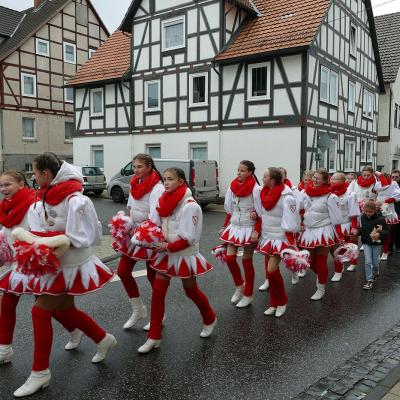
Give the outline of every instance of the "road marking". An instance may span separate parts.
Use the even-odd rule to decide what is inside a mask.
[[[134,271],[132,274],[133,277],[135,278],[144,277],[142,276],[147,276],[147,271],[145,268],[144,270]],[[115,282],[120,281],[120,279],[118,275],[116,273],[111,281],[111,282]]]

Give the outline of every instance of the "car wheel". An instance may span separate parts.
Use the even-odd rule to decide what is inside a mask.
[[[95,190],[94,192],[95,196],[101,196],[104,190]]]
[[[125,198],[123,190],[120,187],[116,186],[111,191],[111,196],[112,200],[116,203],[121,203],[123,202]]]

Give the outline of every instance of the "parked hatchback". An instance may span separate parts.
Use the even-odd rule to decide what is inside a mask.
[[[218,202],[219,198],[218,173],[218,166],[216,160],[188,160],[166,159],[154,159],[155,165],[161,174],[169,167],[177,167],[183,169],[188,180],[189,185],[201,205]],[[130,189],[130,183],[133,173],[133,163],[130,162],[111,178],[107,189],[110,196],[114,202],[119,203],[128,198]]]
[[[107,184],[105,176],[103,172],[99,167],[93,166],[79,166],[73,165],[77,168],[82,172],[84,183],[83,181],[83,185],[84,193],[93,192],[96,196],[100,196],[107,187]]]

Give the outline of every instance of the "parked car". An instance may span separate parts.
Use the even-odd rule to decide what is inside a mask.
[[[216,161],[212,160],[195,160],[161,159],[154,159],[155,165],[161,174],[169,167],[177,167],[183,169],[186,175],[190,187],[201,205],[217,202],[219,198],[218,173],[218,166]],[[120,203],[129,197],[130,183],[133,173],[133,163],[130,162],[111,178],[107,188],[109,194],[115,203]]]

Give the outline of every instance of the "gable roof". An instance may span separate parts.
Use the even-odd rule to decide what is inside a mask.
[[[24,13],[14,10],[0,5],[0,36],[5,36],[10,37],[13,33],[23,17]]]
[[[400,63],[400,47],[398,43],[400,35],[400,12],[394,13],[375,17],[375,22],[380,54],[382,63],[384,82],[394,82],[398,74]]]
[[[0,45],[0,61],[1,61],[10,55],[14,51],[24,43],[45,24],[62,10],[66,5],[73,0],[43,0],[44,4],[36,9],[33,7],[21,12],[24,16],[17,29],[11,37]],[[99,20],[99,23],[108,35],[108,31],[92,5],[90,0],[87,0],[88,5]]]
[[[131,40],[131,34],[117,30],[99,47],[90,59],[86,61],[75,75],[67,82],[67,86],[84,86],[88,84],[114,80],[123,78],[126,73],[130,70]]]

